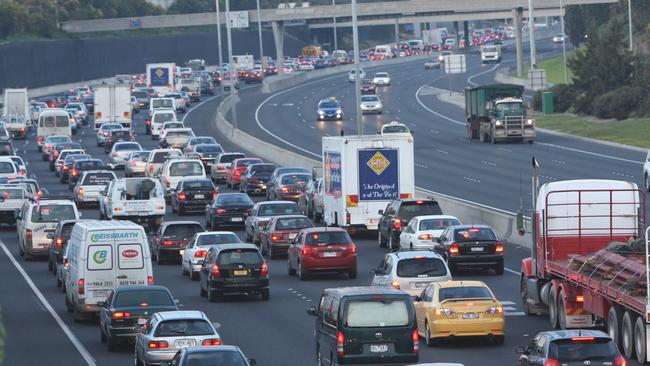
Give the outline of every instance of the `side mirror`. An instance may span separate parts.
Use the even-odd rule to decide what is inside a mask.
[[[133,327],[133,331],[136,333],[142,333],[144,328],[140,325],[138,325]]]
[[[174,299],[174,303],[179,307],[182,307],[185,306],[181,303],[179,299]]]
[[[422,299],[420,295],[419,295],[417,296],[416,296],[414,301],[418,302],[422,301]]]
[[[378,214],[381,215],[385,214],[384,213],[384,211],[385,210],[382,209],[378,210]]]
[[[526,353],[526,348],[523,346],[516,346],[515,352],[518,354],[522,354]]]
[[[53,233],[48,233],[47,236],[48,239],[52,239],[54,238]]]
[[[438,238],[435,238],[435,242],[439,243],[437,244],[442,244],[442,240],[439,236]]]
[[[80,218],[83,216],[82,212],[78,212],[79,219]]]
[[[307,313],[308,315],[316,317],[317,315],[317,311],[315,306],[311,306],[307,309]]]
[[[251,358],[252,359],[247,359],[248,362],[250,366],[256,366],[257,364],[256,365],[256,360]]]

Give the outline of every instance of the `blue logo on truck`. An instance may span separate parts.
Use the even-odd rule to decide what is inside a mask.
[[[398,153],[398,149],[367,149],[358,151],[359,191],[359,201],[366,201],[389,200],[399,198],[399,174]]]
[[[337,196],[341,195],[341,154],[332,152],[325,152],[324,176],[325,184],[325,193],[328,195],[332,195]]]
[[[169,69],[160,67],[158,68],[152,68],[149,75],[151,83],[151,86],[167,87],[170,83],[169,80],[170,78]]]

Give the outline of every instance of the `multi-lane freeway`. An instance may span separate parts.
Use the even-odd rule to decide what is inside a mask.
[[[448,81],[441,71],[424,71],[420,61],[373,69],[391,72],[394,84],[380,91],[385,107],[384,115],[363,117],[365,132],[374,132],[383,123],[396,119],[408,124],[415,132],[416,150],[416,180],[418,186],[507,210],[516,210],[521,196],[528,202],[530,157],[535,156],[541,161],[545,180],[594,177],[627,179],[641,184],[640,170],[643,153],[540,132],[534,145],[513,144],[493,145],[467,141],[463,120],[463,111],[458,107],[438,101],[426,87],[448,88]],[[199,296],[199,285],[182,276],[179,265],[154,265],[155,282],[168,287],[187,309],[200,309],[221,326],[219,331],[225,343],[237,345],[262,366],[314,365],[314,320],[305,313],[306,308],[318,300],[322,288],[370,284],[371,278],[369,271],[377,266],[385,251],[378,248],[375,235],[360,235],[353,237],[359,249],[359,276],[353,280],[342,277],[322,276],[303,282],[287,275],[286,260],[270,260],[271,300],[264,302],[236,297],[214,304]],[[131,365],[134,351],[128,346],[117,352],[108,352],[100,337],[97,323],[75,323],[65,309],[63,296],[43,261],[27,262],[19,258],[15,228],[3,228],[0,234],[0,306],[7,335],[5,365]],[[284,147],[314,157],[320,156],[320,136],[356,132],[353,116],[354,90],[343,74],[317,80],[271,96],[261,94],[258,87],[242,89],[238,116],[241,129]],[[506,249],[506,273],[502,276],[481,272],[472,272],[456,278],[482,280],[488,284],[506,307],[506,342],[500,346],[473,340],[422,348],[420,361],[439,362],[459,362],[468,365],[508,365],[516,362],[515,345],[525,345],[533,334],[549,328],[546,317],[527,317],[523,315],[519,295],[519,262],[529,254],[525,248],[509,245]],[[41,160],[32,137],[15,145],[29,164],[28,169],[51,194],[67,192],[67,187],[59,183]],[[198,135],[215,135],[228,150],[240,149],[220,138],[212,123],[219,100],[215,97],[195,106],[185,117],[185,122]],[[468,56],[468,74],[454,77],[453,90],[458,91],[473,83],[489,83],[493,78],[497,67],[481,65],[477,54]],[[316,122],[315,107],[320,98],[335,96],[342,101],[348,115],[344,122]],[[106,159],[104,152],[96,146],[93,128],[86,125],[76,136],[90,154]],[[146,150],[157,145],[145,133],[142,113],[135,121],[136,138]],[[543,43],[538,51],[543,54],[558,52],[550,43]],[[98,218],[97,209],[83,209],[83,218]],[[509,49],[504,62],[512,64],[513,54]],[[179,220],[169,211],[165,220]],[[201,216],[195,216],[196,221],[205,222]]]

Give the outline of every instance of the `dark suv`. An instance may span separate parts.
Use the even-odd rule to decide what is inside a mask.
[[[162,264],[168,259],[180,260],[180,252],[188,243],[192,239],[196,233],[205,231],[204,227],[196,221],[169,221],[162,224],[158,229],[156,233],[151,240],[150,246],[152,258],[156,259],[158,264]]]
[[[437,241],[442,247],[441,249],[446,257],[450,270],[455,274],[459,272],[461,268],[471,268],[494,269],[497,275],[502,275],[504,271],[504,244],[500,241],[492,228],[485,225],[456,225],[447,227],[442,233]]]
[[[417,216],[428,215],[441,215],[442,211],[437,201],[430,199],[398,199],[390,202],[385,210],[380,210],[379,213],[381,216],[378,228],[378,238],[379,246],[383,248],[388,244],[391,249],[399,249],[399,238],[403,229],[411,219]]]
[[[609,335],[601,331],[595,330],[579,330],[574,330],[549,331],[538,333],[526,347],[517,347],[517,351],[520,355],[518,362],[518,366],[549,365],[556,365],[581,366],[586,365],[599,366],[603,365],[620,366],[625,366],[629,364],[621,354],[615,343]]]
[[[419,357],[419,340],[415,310],[410,295],[398,289],[373,287],[351,287],[325,289],[317,306],[310,307],[306,313],[316,317],[315,334],[317,364],[345,365],[350,364],[417,364]]]
[[[268,265],[255,245],[251,244],[239,243],[241,244],[225,244],[211,247],[203,262],[200,274],[200,295],[208,298],[209,302],[215,302],[220,295],[231,293],[254,295],[260,294],[263,300],[269,300],[270,294]]]
[[[58,223],[53,233],[49,233],[48,237],[51,241],[48,254],[48,268],[52,273],[56,275],[58,266],[62,264],[63,256],[67,242],[70,238],[73,228],[76,223],[85,220],[74,219],[72,220],[63,220]],[[61,284],[57,278],[57,284],[60,288]]]

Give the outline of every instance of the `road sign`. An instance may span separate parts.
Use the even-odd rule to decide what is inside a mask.
[[[248,11],[232,11],[228,13],[229,15],[228,20],[231,28],[248,28],[249,26],[249,20]]]
[[[528,76],[530,84],[530,89],[535,90],[542,90],[546,88],[547,81],[546,80],[546,74],[545,69],[530,69]]]
[[[449,74],[464,73],[466,72],[466,60],[464,54],[456,54],[452,55],[448,55],[444,56],[444,61],[445,73]]]

